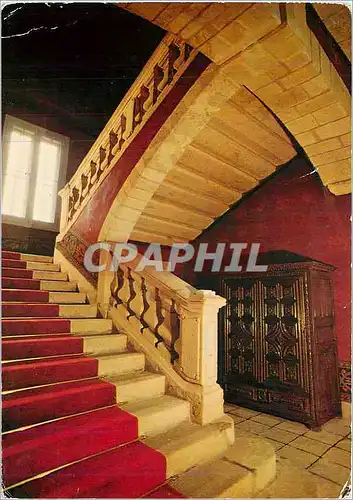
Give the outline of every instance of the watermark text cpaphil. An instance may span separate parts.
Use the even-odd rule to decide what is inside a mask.
[[[151,243],[144,250],[135,268],[137,272],[142,271],[147,267],[152,267],[157,271],[167,271],[174,272],[177,265],[193,261],[194,269],[195,272],[203,272],[206,262],[212,263],[211,272],[218,272],[221,270],[224,257],[227,255],[228,264],[223,267],[222,272],[267,272],[268,265],[260,265],[257,263],[260,247],[260,243],[218,243],[215,250],[209,250],[209,243],[201,243],[196,247],[189,243],[181,243],[173,244],[170,248],[167,260],[163,258],[163,254],[161,245],[157,243]],[[139,253],[138,247],[132,243],[118,243],[114,244],[106,242],[98,242],[93,244],[86,250],[84,258],[84,265],[87,271],[95,273],[107,270],[112,271],[117,271],[120,263],[127,263],[136,259]],[[93,263],[93,257],[96,251],[103,251],[108,252],[111,256],[109,264],[104,263],[98,264]],[[246,265],[243,262],[245,257],[247,258]]]

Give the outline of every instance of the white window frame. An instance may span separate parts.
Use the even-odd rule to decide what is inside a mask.
[[[66,136],[51,131],[18,118],[11,115],[6,115],[5,118],[3,134],[3,157],[2,161],[3,169],[2,180],[5,178],[11,131],[17,126],[29,131],[34,135],[34,149],[33,149],[28,198],[25,217],[20,217],[4,214],[2,214],[2,222],[8,224],[17,225],[19,226],[59,232],[60,224],[61,200],[59,196],[57,200],[55,214],[54,222],[51,223],[34,220],[28,215],[33,212],[34,192],[36,182],[38,163],[39,146],[41,138],[46,138],[55,140],[61,143],[61,148],[60,163],[57,189],[58,191],[64,187],[66,183],[66,177],[70,139]]]

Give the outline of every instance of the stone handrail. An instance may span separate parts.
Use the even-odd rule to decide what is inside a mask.
[[[137,270],[141,258],[139,254],[134,260],[128,263],[120,263],[111,283],[111,296],[110,307],[119,309],[124,318],[134,323],[135,330],[139,331],[159,352],[180,376],[189,382],[203,386],[211,387],[216,385],[217,375],[217,332],[218,310],[226,304],[225,299],[208,290],[198,290],[171,273],[166,271],[160,271],[147,267],[142,271]]]
[[[59,193],[62,199],[60,234],[65,233],[77,218],[85,206],[141,128],[175,84],[197,53],[194,49],[175,35],[167,34],[157,48],[115,111],[69,182]]]

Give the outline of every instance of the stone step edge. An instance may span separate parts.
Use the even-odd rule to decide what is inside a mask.
[[[10,253],[15,254],[20,256],[20,259],[15,259],[13,260],[26,261],[30,261],[31,257],[35,259],[31,262],[40,262],[53,263],[54,260],[52,256],[48,256],[37,254],[32,254],[2,249],[1,252],[1,258],[10,258],[8,257],[3,257],[3,254],[7,254]]]
[[[252,498],[258,492],[262,490],[276,478],[276,453],[274,447],[261,436],[248,436],[235,437],[234,444],[220,457],[212,461],[197,466],[171,478],[169,484],[187,497],[230,498]],[[206,476],[207,482],[203,481]]]
[[[164,377],[164,376],[153,372],[145,371],[141,372],[128,374],[118,376],[106,377],[98,376],[79,379],[75,381],[82,381],[99,380],[110,383],[116,386],[116,393],[119,389],[119,382],[124,381],[134,383],[134,382],[138,383],[144,376],[157,376]],[[22,431],[23,430],[36,427],[61,420],[71,418],[82,415],[92,413],[98,410],[115,406],[122,408],[123,404],[118,401],[114,404],[80,412],[70,415],[66,415],[52,419],[28,425],[4,432],[3,435]],[[55,388],[56,385],[63,384],[68,384],[73,382],[71,379],[70,381],[58,382],[32,387],[29,389],[37,389],[41,387],[46,387],[51,386]],[[2,395],[23,392],[29,388],[23,388],[10,391],[3,391]]]
[[[75,335],[70,333],[66,335],[69,336],[73,339],[83,339],[83,348],[82,352],[74,353],[68,353],[54,354],[43,356],[35,356],[24,358],[18,358],[2,360],[3,365],[25,361],[48,360],[52,358],[83,355],[93,357],[109,355],[116,355],[129,352],[127,348],[127,336],[123,334],[115,333],[96,335]],[[102,341],[103,345],[107,341],[114,340],[120,340],[122,345],[110,347],[109,345],[97,346],[91,345],[93,340]],[[11,340],[7,337],[1,338],[1,343]],[[27,340],[28,336],[25,338],[18,339],[11,337],[12,340]],[[36,338],[35,341],[39,341],[42,339]],[[56,340],[54,335],[52,340]]]
[[[38,474],[34,476],[12,485],[3,489],[3,492],[10,492],[12,488],[18,487],[36,479],[42,478],[47,476],[55,472],[70,466],[93,458],[104,454],[123,447],[128,445],[139,441],[138,438],[134,440],[128,441],[117,446],[112,447],[97,453],[92,454],[80,459],[70,462],[64,464],[43,473]]]

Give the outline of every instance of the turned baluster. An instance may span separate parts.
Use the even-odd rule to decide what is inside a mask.
[[[106,165],[105,158],[106,160],[106,149],[101,146],[99,150],[99,163],[97,175],[97,180],[99,180],[100,176],[101,176]]]
[[[168,84],[172,81],[174,76],[177,71],[177,69],[175,65],[181,55],[181,52],[178,46],[172,43],[169,47],[168,54]],[[181,65],[181,60],[180,63]]]
[[[87,175],[83,174],[81,174],[81,186],[80,205],[88,192],[88,189],[86,189],[89,183],[88,180],[89,180]]]
[[[193,49],[193,47],[186,43],[185,42],[183,49],[184,47],[183,53],[184,51],[184,61],[187,61],[190,56],[191,53]]]
[[[153,104],[155,104],[159,96],[164,87],[160,88],[162,84],[163,79],[165,75],[164,71],[163,70],[160,66],[156,65],[154,68],[153,77]],[[166,78],[166,83],[167,81],[167,76]]]
[[[130,296],[128,302],[127,307],[129,311],[130,317],[134,316],[140,320],[144,313],[145,308],[149,307],[148,303],[144,302],[148,299],[144,295],[144,279],[140,275],[129,269],[129,274]]]
[[[176,47],[175,51],[175,55],[180,54],[176,58],[173,63],[174,75],[173,73],[173,77],[175,74],[183,64],[185,61],[185,54],[183,49],[184,47],[180,48],[182,47],[174,46]]]
[[[141,86],[140,93],[141,94],[134,98],[133,119],[133,129],[139,124],[141,123],[145,112],[144,108],[144,104],[147,99],[148,99],[149,95],[149,91],[147,87],[143,86]]]
[[[118,144],[118,136],[112,131],[110,131],[109,136],[109,149],[107,161],[109,166],[114,157],[113,151],[115,146]]]
[[[118,148],[120,151],[126,139],[125,136],[127,124],[127,120],[125,115],[123,113],[120,118],[119,135]]]
[[[91,189],[97,180],[97,163],[92,160],[90,163],[90,179],[89,190],[91,190]]]
[[[125,277],[123,269],[119,266],[112,281],[110,286],[111,296],[111,304],[113,307],[117,307],[122,304],[123,304],[123,300],[120,296],[120,292],[124,285],[125,279]]]
[[[73,187],[71,196],[72,200],[71,205],[70,217],[72,218],[79,206],[79,202],[80,194],[79,190],[75,187]]]

